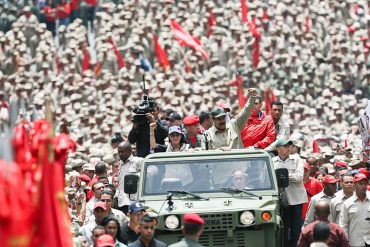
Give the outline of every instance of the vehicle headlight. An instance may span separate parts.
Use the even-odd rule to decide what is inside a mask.
[[[165,224],[166,228],[173,230],[178,228],[179,226],[179,218],[177,216],[173,215],[168,215],[170,216],[167,216],[165,220]]]
[[[252,212],[248,211],[244,211],[240,216],[240,222],[244,225],[250,225],[254,223],[255,222],[255,218]]]

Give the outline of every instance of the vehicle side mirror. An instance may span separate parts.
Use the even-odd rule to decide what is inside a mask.
[[[124,191],[125,193],[130,195],[131,194],[136,194],[137,190],[137,186],[139,177],[137,175],[131,174],[129,174],[124,177]]]
[[[286,168],[279,168],[275,170],[275,173],[277,178],[278,188],[285,188],[289,186],[289,176],[288,169]]]

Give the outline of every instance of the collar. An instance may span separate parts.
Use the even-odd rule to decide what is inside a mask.
[[[153,243],[154,242],[154,238],[153,237],[149,243],[148,247],[150,246],[154,246]],[[146,246],[142,240],[140,236],[139,238],[139,242],[140,241],[142,246]]]
[[[370,201],[369,195],[366,191],[366,196],[364,201],[361,201],[358,197],[356,192],[355,190],[353,196],[355,200],[353,201],[358,201],[362,202],[362,203],[366,201]]]
[[[129,163],[133,161],[133,156],[132,153],[126,161],[121,161],[124,163],[122,164],[126,164]]]

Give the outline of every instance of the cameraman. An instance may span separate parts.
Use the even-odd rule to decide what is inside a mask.
[[[168,129],[158,117],[159,113],[159,108],[157,104],[153,101],[153,107],[151,110],[151,112],[146,114],[147,121],[145,122],[137,123],[133,120],[133,126],[128,136],[128,139],[131,144],[136,144],[137,156],[139,157],[143,157],[147,156],[150,152],[150,129],[149,124],[156,122],[158,127],[156,127],[154,136],[157,144],[165,145],[165,140],[168,135]]]

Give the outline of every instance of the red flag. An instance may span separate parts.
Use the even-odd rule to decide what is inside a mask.
[[[348,148],[349,147],[348,140],[349,139],[345,139],[344,142],[344,148]]]
[[[208,61],[209,58],[207,53],[202,47],[199,40],[192,36],[183,29],[176,21],[172,20],[171,21],[171,25],[173,34],[176,40],[183,46],[188,46],[197,51]]]
[[[308,33],[309,31],[309,18],[308,14],[305,18],[305,33]]]
[[[268,22],[269,20],[268,14],[267,13],[267,9],[265,8],[263,8],[262,17],[261,18],[263,22]]]
[[[111,43],[113,50],[117,58],[117,62],[120,69],[123,67],[125,67],[125,63],[123,58],[118,50],[116,45],[112,37],[109,37],[108,42]]]
[[[100,62],[98,62],[96,63],[95,72],[95,77],[98,77],[100,75],[101,71],[101,66]]]
[[[248,23],[248,17],[247,19],[248,10],[246,2],[246,0],[240,0],[241,2],[242,19],[242,23]]]
[[[313,142],[313,153],[320,153],[320,149],[318,143],[317,139],[316,141],[315,139]]]
[[[165,71],[169,71],[170,69],[170,63],[169,63],[167,55],[165,51],[160,45],[158,41],[158,39],[157,35],[154,35],[153,37],[155,53],[159,64],[163,69]]]
[[[268,88],[264,91],[265,107],[265,112],[266,114],[270,114],[271,110],[271,104],[270,91]]]
[[[239,104],[240,109],[243,108],[247,101],[247,99],[245,95],[244,96],[243,83],[243,79],[241,75],[239,73],[234,81],[233,79],[233,81],[229,84],[232,86],[237,86],[237,93]]]
[[[255,19],[254,17],[249,26],[249,30],[252,34],[254,38],[254,42],[252,56],[253,56],[252,60],[253,64],[253,68],[256,69],[258,65],[259,61],[259,42],[261,37],[261,33],[258,30],[256,26],[256,17]]]
[[[35,126],[34,135],[38,140],[38,161],[42,168],[42,176],[40,184],[40,196],[35,219],[35,233],[33,246],[73,247],[70,227],[70,221],[64,191],[64,163],[67,157],[67,152],[69,148],[73,146],[72,143],[66,134],[62,134],[51,140],[49,136],[50,125],[44,120],[40,120]]]
[[[278,100],[277,99],[274,93],[274,90],[272,89],[270,89],[271,98],[271,102]]]
[[[88,49],[86,45],[84,45],[83,52],[83,57],[82,72],[83,72],[89,69],[90,57]]]
[[[209,12],[208,26],[207,29],[207,37],[209,37],[211,35],[212,31],[212,27],[216,24],[214,15],[213,14],[212,9],[210,9]]]

